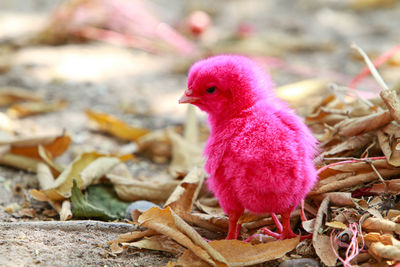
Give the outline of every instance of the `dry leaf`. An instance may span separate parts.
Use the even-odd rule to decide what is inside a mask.
[[[99,179],[114,167],[121,162],[119,158],[113,157],[108,157],[104,155],[93,152],[91,153],[84,153],[79,156],[68,166],[65,169],[57,178],[54,182],[52,187],[42,191],[50,200],[62,200],[71,196],[71,191],[74,178],[77,182],[77,184],[80,189],[84,189],[94,181],[94,180]]]
[[[186,250],[186,252],[178,258],[177,262],[172,262],[170,261],[167,266],[168,267],[180,267],[184,266],[201,267],[209,267],[210,265],[206,262],[202,260],[198,257],[190,250]]]
[[[157,232],[151,229],[149,229],[142,231],[138,231],[126,233],[119,235],[117,239],[114,241],[118,241],[120,243],[134,241],[141,239],[144,237],[149,237],[154,235],[158,233]],[[113,240],[112,242],[114,242]]]
[[[14,120],[11,120],[7,115],[2,112],[0,112],[0,130],[5,132],[1,134],[3,134],[4,135],[6,133],[13,133],[15,129],[15,124]]]
[[[367,243],[368,247],[371,243],[376,242],[380,242],[384,244],[385,245],[393,245],[393,240],[394,240],[393,236],[387,234],[383,234],[377,233],[371,232],[373,233],[368,233],[364,235],[363,234],[364,241]]]
[[[37,167],[40,162],[39,160],[24,156],[12,154],[13,153],[3,153],[5,154],[0,154],[0,164],[3,165],[9,166],[31,172],[35,172],[37,171]]]
[[[170,128],[166,128],[161,130],[153,131],[139,138],[137,142],[140,151],[147,154],[151,157],[154,162],[159,163],[165,163],[169,160],[171,156],[171,152],[172,148],[171,141],[167,133]],[[173,127],[171,130],[176,131]]]
[[[278,87],[276,90],[278,97],[289,103],[289,105],[302,115],[302,111],[298,109],[304,108],[305,104],[303,103],[309,103],[310,97],[314,102],[316,98],[320,98],[324,94],[325,94],[328,87],[329,82],[325,80],[317,79],[310,79]]]
[[[151,201],[163,201],[167,200],[170,195],[175,189],[178,184],[179,186],[179,181],[169,180],[160,181],[159,179],[150,179],[143,181],[120,176],[111,174],[107,174],[106,176],[111,182],[114,186],[116,192],[121,199],[127,201],[134,201],[143,199]]]
[[[354,136],[358,135],[374,130],[378,129],[384,126],[392,121],[392,117],[388,111],[380,111],[375,113],[361,117],[348,119],[341,122],[337,124],[335,128],[338,130],[338,135],[343,136]]]
[[[168,207],[165,210],[155,207],[148,210],[141,215],[138,220],[141,225],[154,230],[167,236],[168,236],[176,241],[180,244],[190,249],[195,254],[203,260],[212,265],[216,265],[219,262],[226,262],[226,260],[217,252],[195,231]]]
[[[30,90],[24,89],[18,87],[14,87],[9,86],[5,87],[1,87],[0,90],[0,105],[1,107],[6,106],[22,101],[41,101],[42,99],[40,96]]]
[[[400,101],[397,94],[396,90],[382,90],[380,93],[380,95],[383,100],[388,108],[391,115],[393,119],[400,123]]]
[[[40,145],[38,147],[38,152],[41,159],[50,167],[51,167],[51,171],[53,175],[53,176],[58,177],[60,173],[64,171],[65,168],[62,166],[54,162],[52,155]]]
[[[395,0],[351,0],[350,3],[352,8],[361,10],[372,9],[383,8],[387,8],[394,7],[398,2]]]
[[[60,221],[65,221],[72,218],[71,204],[69,200],[64,200],[62,203],[60,212],[59,213],[60,217]]]
[[[344,223],[336,221],[331,221],[333,222],[326,222],[325,225],[329,227],[331,227],[337,229],[342,229],[344,230],[348,228],[347,225],[344,224]]]
[[[350,192],[329,192],[331,193],[326,193],[319,195],[311,196],[313,199],[321,201],[328,196],[329,196],[330,200],[330,203],[333,205],[340,206],[344,206],[355,207],[355,205],[353,201],[353,199]]]
[[[261,244],[253,245],[249,243],[237,240],[219,240],[210,242],[209,244],[226,258],[228,261],[229,266],[248,266],[257,264],[265,262],[283,257],[286,253],[291,251],[296,248],[300,241],[300,237],[295,238],[276,241]]]
[[[165,236],[161,235],[154,235],[150,237],[146,237],[143,239],[135,242],[129,243],[122,243],[123,248],[124,247],[131,247],[148,249],[169,252],[175,254],[183,254],[186,250],[184,247],[178,244],[169,238]]]
[[[362,229],[369,231],[379,231],[396,232],[398,235],[400,232],[400,224],[398,224],[392,221],[386,219],[376,218],[367,218],[362,225]]]
[[[374,135],[371,133],[367,133],[363,135],[361,135],[353,136],[342,142],[338,143],[338,144],[333,146],[329,149],[328,150],[323,152],[322,155],[324,157],[335,156],[339,154],[348,152],[353,153],[358,150],[362,148],[367,144],[371,143],[373,139]]]
[[[228,228],[228,219],[226,216],[210,215],[202,213],[194,212],[190,213],[181,213],[180,216],[187,222],[193,225],[195,225],[208,230],[216,232],[227,232]]]
[[[170,195],[168,199],[164,205],[164,207],[169,207],[179,214],[182,212],[190,213],[194,202],[196,200],[204,181],[205,175],[204,171],[198,167],[194,167],[185,177],[179,185],[175,188],[174,192]]]
[[[328,213],[328,209],[330,201],[329,195],[322,202],[319,208],[316,218],[313,235],[312,240],[313,245],[316,252],[319,257],[324,264],[330,266],[335,266],[337,261],[337,257],[332,250],[329,237],[320,233],[319,231],[323,224],[324,218],[326,219]],[[334,248],[337,250],[337,247]]]
[[[33,115],[51,112],[57,111],[67,106],[67,102],[62,100],[57,100],[59,101],[47,102],[28,102],[15,104],[10,107],[7,111],[7,113],[10,117],[15,118],[20,118]]]
[[[204,166],[204,160],[202,155],[203,149],[203,145],[198,144],[194,144],[185,140],[185,139],[173,131],[168,129],[167,134],[171,141],[172,147],[172,158],[171,163],[169,167],[169,171],[173,177],[176,177],[186,173],[194,166]]]
[[[213,206],[209,206],[204,203],[203,205],[203,199],[199,199],[201,200],[196,201],[196,207],[207,214],[211,215],[224,216],[225,214],[221,207],[218,204]]]
[[[149,130],[142,128],[136,128],[129,125],[120,120],[113,116],[104,113],[94,112],[90,110],[86,110],[86,114],[90,119],[96,123],[99,129],[119,138],[125,140],[130,141],[134,141],[150,132]]]
[[[379,144],[386,158],[389,163],[390,164],[397,167],[400,166],[400,135],[399,133],[400,129],[399,125],[396,124],[392,122],[385,127],[381,130],[380,129],[377,133]]]
[[[42,163],[39,163],[37,167],[37,176],[39,183],[39,185],[40,189],[44,189],[45,190],[50,188],[53,186],[54,182],[55,181],[50,168],[46,164]]]
[[[385,245],[380,242],[375,242],[370,245],[368,252],[372,253],[374,255],[382,258],[396,260],[400,260],[400,248],[396,247],[392,245]]]
[[[345,179],[327,184],[326,185],[318,186],[314,189],[315,191],[310,192],[310,195],[320,194],[337,190],[358,185],[376,180],[380,179],[379,178],[375,172],[371,172],[367,173],[363,173],[345,178]],[[394,170],[388,169],[380,169],[379,171],[380,175],[384,178],[393,176],[400,173],[400,170],[392,169]]]
[[[56,137],[50,137],[30,138],[18,139],[9,143],[11,146],[11,150],[10,148],[11,153],[21,155],[38,159],[42,159],[39,153],[39,145],[43,146],[44,149],[50,153],[52,157],[57,157],[63,154],[68,148],[71,142],[71,138],[67,135],[64,135]]]

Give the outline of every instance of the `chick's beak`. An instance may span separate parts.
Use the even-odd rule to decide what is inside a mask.
[[[179,100],[179,104],[187,103],[191,103],[192,104],[197,103],[200,99],[200,97],[196,97],[191,95],[191,90],[186,90],[182,97]]]

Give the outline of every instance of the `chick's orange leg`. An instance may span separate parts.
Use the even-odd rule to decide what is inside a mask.
[[[226,238],[227,239],[237,239],[240,233],[241,228],[241,224],[239,224],[237,223],[239,219],[243,212],[243,210],[239,211],[229,211],[228,215],[229,217],[229,225],[228,234]]]

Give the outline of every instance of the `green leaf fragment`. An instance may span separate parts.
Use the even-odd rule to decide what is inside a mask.
[[[113,220],[124,217],[126,208],[130,204],[119,200],[112,186],[106,185],[104,184],[92,185],[87,188],[87,195],[83,195],[77,184],[74,178],[73,183],[72,193],[71,197],[73,218],[97,219],[106,221]]]

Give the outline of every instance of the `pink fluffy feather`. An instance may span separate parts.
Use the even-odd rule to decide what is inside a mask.
[[[309,130],[295,113],[275,95],[272,83],[268,75],[254,62],[248,58],[242,56],[228,55],[220,55],[196,62],[189,71],[188,88],[179,102],[184,103],[192,103],[207,113],[211,131],[204,153],[207,158],[205,168],[209,175],[208,184],[210,189],[218,199],[221,207],[230,216],[230,226],[228,238],[237,238],[239,229],[232,229],[236,224],[238,219],[245,209],[255,214],[268,213],[290,214],[304,198],[314,184],[317,178],[316,170],[312,161],[315,155],[316,141]]]

